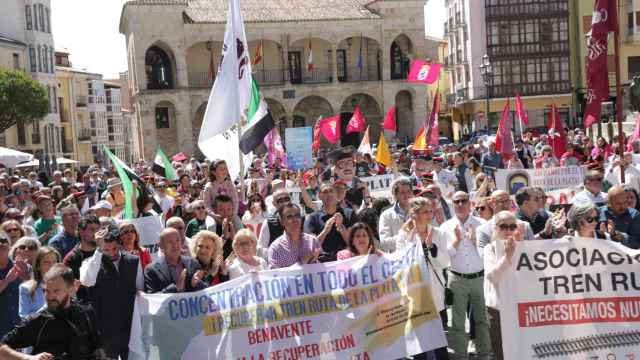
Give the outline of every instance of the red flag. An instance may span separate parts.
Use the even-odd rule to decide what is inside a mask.
[[[633,145],[632,147],[633,142],[639,139],[640,139],[640,113],[636,113],[636,121],[633,133],[632,133],[628,139],[627,146],[627,151],[632,152],[633,150]]]
[[[383,124],[383,129],[395,132],[397,131],[396,120],[396,107],[392,106],[388,111],[386,114]]]
[[[497,152],[501,154],[503,161],[510,159],[513,153],[513,141],[511,129],[512,129],[512,123],[510,119],[510,99],[507,99],[506,103],[501,116],[497,132],[495,142]]]
[[[354,132],[363,132],[365,129],[365,119],[361,112],[360,107],[356,106],[353,114],[346,127],[346,133],[348,134]]]
[[[515,101],[516,107],[516,113],[519,119],[524,125],[528,125],[528,113],[527,115],[525,108],[524,110],[524,105],[519,94],[519,93],[516,92],[516,97]]]
[[[429,63],[424,60],[414,60],[411,67],[407,80],[410,82],[415,82],[431,84],[435,82],[439,77],[442,64],[433,63]]]
[[[615,30],[617,23],[617,8],[614,7],[616,1],[610,0],[596,0],[593,13],[590,35],[587,39],[587,59],[586,63],[587,75],[587,82],[586,107],[584,115],[584,123],[585,127],[589,127],[600,120],[601,108],[601,102],[609,99],[609,87],[607,63],[608,43],[608,33]]]
[[[554,154],[559,160],[566,151],[566,135],[555,103],[554,103],[551,110],[550,117],[550,121],[548,127],[549,142],[553,149]]]
[[[428,128],[426,138],[427,142],[429,146],[437,147],[439,144],[439,130],[438,117],[440,109],[440,96],[437,90],[434,98],[429,119]]]
[[[320,132],[331,144],[336,144],[340,137],[340,115],[335,115],[335,116],[319,120],[319,124]]]

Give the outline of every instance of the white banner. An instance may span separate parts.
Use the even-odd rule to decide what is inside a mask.
[[[558,167],[542,169],[498,169],[495,176],[497,188],[503,190],[507,191],[511,194],[515,194],[517,190],[525,186],[540,187],[545,191],[548,191],[579,186],[583,184],[586,168],[578,166],[570,166],[568,167]]]
[[[395,178],[395,174],[391,173],[392,174],[377,175],[368,177],[360,178],[361,181],[367,184],[369,192],[372,197],[386,197],[391,198],[392,195],[391,190],[392,183]]]
[[[139,235],[139,242],[140,246],[149,246],[157,244],[159,241],[159,237],[160,233],[164,228],[162,221],[160,216],[147,216],[131,219],[130,221],[135,227]]]
[[[421,246],[412,246],[390,255],[358,257],[338,262],[300,266],[253,273],[198,292],[175,294],[140,294],[136,299],[130,342],[130,359],[243,359],[395,359],[445,346],[446,342],[440,318],[430,294],[429,278]]]
[[[504,355],[504,359],[640,359],[640,264],[640,252],[610,241],[580,238],[569,240],[526,241],[519,243],[514,255],[511,267],[498,288]],[[498,246],[498,255],[503,251],[502,246]]]

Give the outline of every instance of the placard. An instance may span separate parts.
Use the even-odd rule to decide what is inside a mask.
[[[287,153],[288,169],[291,170],[305,170],[311,168],[313,165],[312,142],[312,137],[313,131],[312,127],[298,127],[294,128],[285,128],[285,145]]]

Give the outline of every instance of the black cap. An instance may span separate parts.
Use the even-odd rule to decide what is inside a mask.
[[[334,163],[335,163],[343,159],[348,159],[353,157],[355,153],[355,148],[352,146],[346,146],[333,151],[328,154],[328,158]]]

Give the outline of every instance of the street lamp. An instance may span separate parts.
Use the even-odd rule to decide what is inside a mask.
[[[489,113],[490,107],[489,86],[491,81],[491,77],[493,73],[492,65],[489,58],[488,54],[485,54],[482,58],[482,62],[480,66],[479,66],[485,88],[485,95],[486,103],[485,116],[487,123],[487,130],[489,123]]]

